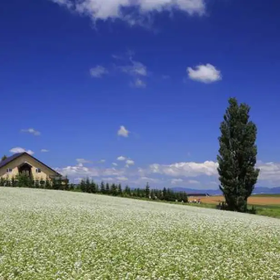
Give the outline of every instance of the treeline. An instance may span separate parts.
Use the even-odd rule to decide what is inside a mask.
[[[170,189],[166,188],[162,189],[151,189],[148,183],[144,189],[136,188],[131,188],[128,186],[123,187],[121,184],[117,184],[113,183],[111,184],[102,182],[98,184],[92,180],[89,179],[81,180],[80,184],[69,184],[68,180],[55,179],[51,180],[35,180],[25,175],[19,175],[17,176],[6,180],[2,178],[0,180],[0,186],[21,187],[33,188],[50,189],[56,190],[75,191],[88,193],[109,195],[122,197],[143,198],[154,200],[171,201],[177,201],[187,203],[188,199],[186,192],[176,192]]]
[[[79,185],[77,185],[77,189],[79,189],[83,192],[92,193],[98,193],[108,195],[125,197],[146,198],[154,200],[177,201],[184,202],[188,202],[188,198],[186,193],[182,192],[174,192],[173,190],[165,188],[161,190],[157,189],[150,189],[150,185],[149,187],[148,183],[144,189],[137,188],[133,188],[133,189],[128,186],[123,187],[121,184],[114,184],[116,183],[111,184],[102,182],[99,185],[93,181],[87,179],[81,181]]]
[[[9,178],[1,178],[0,181],[0,186],[15,187],[36,188],[46,189],[65,190],[74,190],[75,188],[74,184],[69,184],[69,182],[67,178],[63,180],[61,179],[44,180],[42,179],[34,179],[26,175],[22,174]]]

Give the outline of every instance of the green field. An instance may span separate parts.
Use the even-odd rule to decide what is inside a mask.
[[[275,279],[279,276],[280,240],[280,220],[254,215],[236,213],[211,209],[106,196],[69,192],[33,189],[1,188],[0,197],[0,280],[21,279],[31,280],[70,279],[155,279],[228,280],[255,279],[260,280]]]

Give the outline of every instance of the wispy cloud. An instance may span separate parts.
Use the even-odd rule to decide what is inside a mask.
[[[45,153],[50,151],[46,149],[41,149],[41,152]]]
[[[12,153],[24,153],[25,152],[31,155],[35,154],[34,153],[33,151],[24,149],[25,148],[18,147],[14,147],[16,148],[13,148],[9,151]]]
[[[118,166],[118,164],[114,162],[111,164],[114,166]]]
[[[210,64],[205,64],[207,65],[199,65],[194,68],[188,67],[187,70],[189,78],[195,81],[201,82],[204,83],[211,83],[216,82],[223,79],[222,78],[221,71],[220,71],[214,66]]]
[[[124,137],[128,137],[130,132],[124,127],[126,126],[120,126],[120,127],[117,134],[120,136]]]
[[[145,88],[146,86],[146,81],[145,83],[142,79],[138,78],[134,80],[131,84],[132,87],[139,88]]]
[[[99,65],[95,67],[90,69],[90,75],[94,78],[101,78],[106,74],[108,74],[108,70],[102,66]]]
[[[79,159],[76,159],[77,163],[81,165],[88,164],[92,163],[92,161],[81,158],[77,158]]]
[[[133,77],[133,81],[130,82],[130,85],[137,88],[145,88],[147,84],[145,80],[143,79],[148,77],[148,73],[147,66],[140,62],[134,60],[134,54],[132,51],[128,51],[124,57],[123,56],[122,61],[124,61],[123,65],[118,65],[117,67],[121,72]]]
[[[28,128],[30,129],[22,129],[21,132],[23,133],[27,133],[31,134],[35,136],[38,136],[42,134],[38,131],[32,128]]]
[[[131,25],[143,25],[144,22],[149,20],[154,14],[164,12],[171,12],[175,10],[179,10],[185,12],[190,15],[199,14],[197,15],[202,15],[206,12],[205,0],[152,0],[154,1],[140,0],[136,1],[132,0],[81,0],[77,1],[73,0],[50,0],[82,15],[88,16],[95,22],[99,20],[106,20],[111,19],[113,20],[117,18],[127,22]]]

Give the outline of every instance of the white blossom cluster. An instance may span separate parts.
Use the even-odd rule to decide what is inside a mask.
[[[79,193],[33,189],[0,188],[0,280],[21,279],[29,280],[72,279],[158,279],[165,279],[246,280],[279,279],[280,269],[280,220],[258,216],[185,206]]]

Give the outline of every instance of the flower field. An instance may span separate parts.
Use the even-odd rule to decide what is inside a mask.
[[[90,194],[32,189],[0,188],[0,280],[17,279],[118,279],[200,279],[211,280],[279,279],[280,271],[280,220],[253,215],[227,212],[210,209],[144,201]]]

